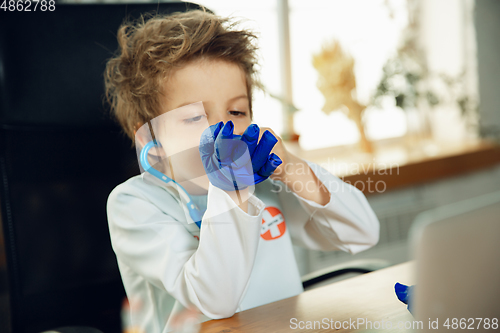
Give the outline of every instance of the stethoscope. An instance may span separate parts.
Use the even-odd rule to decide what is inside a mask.
[[[152,140],[145,145],[142,149],[140,155],[140,162],[144,170],[167,184],[172,182],[182,191],[178,191],[183,200],[188,203],[186,205],[189,212],[190,216],[199,228],[201,228],[201,218],[200,214],[192,200],[189,194],[180,184],[175,181],[151,166],[147,158],[149,153],[149,151],[152,147],[157,146],[156,140]]]

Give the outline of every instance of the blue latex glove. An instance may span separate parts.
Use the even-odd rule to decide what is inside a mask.
[[[204,131],[201,136],[199,149],[204,168],[212,184],[217,187],[227,191],[240,190],[252,185],[257,184],[267,179],[282,162],[278,156],[270,152],[278,140],[268,131],[265,132],[259,142],[259,127],[255,124],[250,125],[245,131],[242,136],[233,134],[234,128],[232,121],[228,121],[225,125],[221,122],[211,126]]]
[[[413,291],[414,286],[407,286],[403,284],[397,283],[396,283],[394,287],[395,288],[395,292],[399,300],[404,303],[408,305],[407,309],[411,314],[411,307],[410,309],[411,304],[410,299],[411,299],[411,295]]]

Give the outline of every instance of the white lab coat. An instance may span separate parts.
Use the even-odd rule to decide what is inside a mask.
[[[107,210],[111,240],[127,295],[131,303],[131,323],[148,333],[170,331],[172,316],[189,306],[194,306],[203,314],[202,321],[229,317],[237,312],[300,294],[303,290],[299,272],[294,256],[292,243],[309,249],[326,251],[337,250],[355,253],[368,249],[378,242],[379,222],[362,192],[347,184],[314,163],[308,162],[309,166],[330,192],[330,202],[324,206],[300,197],[286,188],[283,183],[269,179],[255,186],[255,193],[249,198],[248,213],[240,209],[226,193],[210,184],[207,197],[207,210],[202,220],[201,230],[187,218],[174,187],[158,186],[144,180],[144,174],[132,178],[116,187],[109,196]]]

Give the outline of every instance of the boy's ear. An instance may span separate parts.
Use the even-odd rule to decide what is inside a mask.
[[[134,143],[136,146],[144,147],[147,143],[148,142],[146,138],[145,139],[144,131],[145,129],[141,127],[145,124],[138,122],[134,128]],[[139,134],[138,132],[139,130]]]
[[[141,149],[148,143],[152,140],[152,137],[149,128],[148,124],[144,124],[138,123],[135,128],[134,131],[134,143],[136,147],[137,148]],[[158,157],[163,154],[157,149],[151,149],[149,152],[150,155],[153,155]]]

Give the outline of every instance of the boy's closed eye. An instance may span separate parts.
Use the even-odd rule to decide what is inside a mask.
[[[184,123],[189,124],[199,122],[203,120],[208,116],[205,115],[200,115],[196,116],[184,119],[183,120]],[[232,116],[237,117],[245,117],[247,116],[247,112],[243,111],[235,111],[232,110],[227,112]]]
[[[233,116],[240,117],[244,117],[248,114],[246,112],[242,111],[229,111],[229,114]]]
[[[183,122],[188,124],[193,123],[199,122],[205,118],[206,118],[206,115],[199,115],[194,117],[188,118],[183,120]]]

